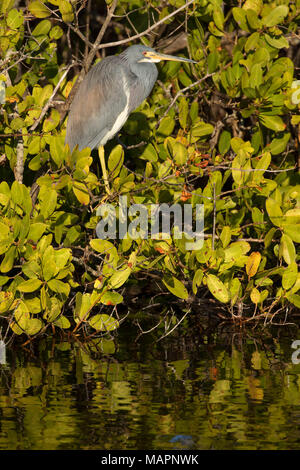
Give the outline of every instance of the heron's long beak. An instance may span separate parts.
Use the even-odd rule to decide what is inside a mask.
[[[153,59],[153,62],[158,62],[162,60],[175,61],[187,62],[192,63],[197,63],[197,61],[196,61],[182,57],[174,56],[156,52],[148,51],[150,52],[146,52],[144,55],[152,61]]]

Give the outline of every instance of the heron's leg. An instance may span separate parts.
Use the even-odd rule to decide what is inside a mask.
[[[100,145],[98,148],[98,152],[101,166],[105,188],[107,194],[110,195],[111,195],[108,178],[106,166],[105,162],[104,151],[104,146]]]
[[[127,150],[128,147],[122,142],[119,136],[119,134],[116,134],[115,138],[119,145],[121,145],[124,150]]]

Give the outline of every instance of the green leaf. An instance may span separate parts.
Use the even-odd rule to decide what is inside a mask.
[[[265,172],[261,170],[267,170],[271,162],[271,156],[270,152],[264,152],[261,157],[257,162],[255,165],[255,170],[252,175],[252,179],[253,183],[257,184],[262,181],[264,173]]]
[[[62,136],[51,136],[50,143],[50,155],[52,159],[58,167],[59,169],[62,165],[65,157],[64,144],[64,137]]]
[[[176,141],[173,147],[173,156],[175,161],[177,165],[181,166],[185,164],[187,162],[188,156],[187,150],[185,146],[181,143]]]
[[[268,27],[271,27],[283,22],[284,18],[288,15],[289,9],[290,8],[286,5],[280,5],[275,8],[272,8],[271,12],[262,18],[262,24]]]
[[[51,22],[48,20],[43,20],[42,22],[41,20],[33,30],[31,34],[36,37],[39,36],[43,36],[48,34],[51,28]]]
[[[110,172],[112,178],[114,178],[118,176],[123,165],[124,161],[124,151],[121,145],[117,145],[111,152],[108,159],[108,168]]]
[[[39,197],[40,199],[40,212],[43,216],[46,220],[54,211],[56,207],[57,201],[57,193],[55,190],[43,187],[44,188],[41,188]]]
[[[300,309],[300,295],[294,294],[289,294],[291,295],[287,295],[288,300],[292,303],[299,309]]]
[[[236,277],[234,277],[230,283],[230,289],[231,305],[234,305],[240,298],[242,294],[242,286],[240,280]]]
[[[39,222],[35,223],[31,223],[27,237],[27,238],[35,243],[37,243],[45,231],[47,227],[47,225],[43,223]]]
[[[36,279],[36,278],[41,276],[41,266],[35,260],[31,260],[22,265],[22,270],[25,275],[29,278],[32,279]]]
[[[249,52],[250,50],[254,50],[258,47],[257,46],[260,36],[260,34],[256,31],[249,36],[246,42],[244,47],[246,52]]]
[[[234,19],[239,26],[242,30],[249,31],[246,18],[246,11],[242,10],[241,8],[235,7],[233,9],[232,7],[232,12]]]
[[[165,178],[170,172],[172,167],[172,163],[171,160],[167,159],[167,160],[160,164],[158,170],[158,178],[161,179]]]
[[[187,127],[189,119],[189,108],[187,100],[183,97],[182,96],[179,102],[179,121],[180,125],[184,130]]]
[[[31,1],[28,7],[29,10],[35,17],[40,18],[45,18],[51,15],[51,10],[44,5],[45,4],[41,2],[43,1]]]
[[[285,134],[281,137],[272,139],[272,141],[270,143],[267,147],[267,148],[272,154],[273,155],[277,155],[281,153],[285,150],[288,143],[290,139],[291,135],[289,132],[287,133],[283,133]]]
[[[12,292],[4,291],[0,291],[0,314],[7,312],[12,304],[14,300],[14,295]]]
[[[110,264],[114,267],[116,267],[118,262],[119,258],[117,250],[113,244],[107,240],[96,239],[92,239],[91,241],[90,239],[90,244],[93,249],[98,252],[105,255],[105,261]]]
[[[171,293],[177,297],[178,297],[184,300],[187,300],[189,295],[187,290],[183,283],[173,276],[169,277],[164,277],[162,280],[164,284]]]
[[[123,302],[123,296],[120,294],[116,292],[111,291],[107,291],[101,296],[100,300],[102,304],[109,305],[116,305]]]
[[[196,124],[192,127],[191,132],[192,136],[196,138],[207,136],[212,134],[214,130],[214,126],[208,123],[202,122]]]
[[[263,6],[263,1],[261,0],[246,0],[243,4],[242,8],[245,10],[249,10],[250,9],[254,11],[258,14],[260,13]]]
[[[10,10],[13,6],[15,2],[15,0],[2,0],[0,7],[0,9],[1,13],[5,13]]]
[[[43,317],[47,322],[52,322],[58,319],[59,314],[60,316],[61,310],[61,302],[55,297],[51,297],[49,301],[48,301],[44,312]]]
[[[150,143],[146,145],[143,150],[139,157],[140,158],[144,160],[148,160],[150,162],[156,162],[158,159],[158,155],[154,147],[151,143]]]
[[[39,154],[39,157],[41,152],[45,147],[45,145],[46,143],[44,138],[40,136],[35,136],[35,137],[29,139],[28,153],[32,155]]]
[[[291,238],[294,242],[299,243],[300,243],[300,224],[288,224],[284,223],[283,226],[283,232]]]
[[[20,291],[26,293],[33,292],[40,288],[42,281],[38,279],[30,279],[20,283],[17,288]]]
[[[157,134],[164,137],[167,137],[171,135],[175,126],[175,121],[171,117],[167,116],[164,118],[163,118],[157,130]]]
[[[66,283],[56,279],[52,279],[47,283],[50,288],[52,291],[61,294],[65,294],[63,295],[68,296],[70,291],[70,285]]]
[[[19,28],[23,23],[24,19],[22,11],[15,9],[11,9],[13,10],[10,10],[7,16],[7,23],[8,27],[14,30]]]
[[[282,277],[282,287],[286,290],[290,289],[295,283],[297,279],[298,273],[297,264],[293,261],[284,271]]]
[[[43,122],[43,130],[45,133],[49,133],[55,129],[58,125],[60,121],[60,116],[59,112],[55,109],[52,109],[50,114]]]
[[[10,271],[13,267],[16,254],[17,251],[16,246],[11,246],[6,253],[2,262],[0,266],[0,270],[2,273],[6,273]]]
[[[225,303],[229,302],[230,298],[230,296],[228,290],[221,280],[216,276],[212,274],[209,274],[206,279],[208,288],[214,297],[218,300],[223,303]]]
[[[48,282],[51,279],[57,274],[58,270],[56,266],[55,260],[54,257],[54,249],[52,245],[49,245],[45,250],[42,257],[42,268],[43,276],[44,280]]]
[[[89,193],[87,187],[87,185],[82,182],[78,181],[74,181],[74,183],[72,187],[74,193],[79,202],[84,205],[88,205],[90,201],[90,198]]]
[[[60,0],[58,6],[59,4],[59,9],[62,15],[62,17],[63,21],[68,22],[72,22],[74,18],[73,8],[72,7],[71,3],[67,0]]]
[[[281,238],[280,247],[280,255],[284,258],[285,262],[289,265],[294,262],[295,262],[296,256],[296,252],[294,244],[292,240],[288,235],[284,234],[283,234]]]
[[[225,261],[226,263],[235,261],[239,258],[247,253],[251,248],[250,244],[248,242],[244,241],[239,241],[231,244],[226,248],[224,252],[225,254]]]
[[[261,21],[258,17],[257,13],[253,10],[252,9],[248,9],[246,13],[246,15],[248,23],[252,30],[257,30],[261,28]]]
[[[93,328],[98,331],[112,331],[118,328],[119,324],[118,320],[106,314],[95,314],[89,321],[89,325]]]
[[[221,132],[220,138],[218,144],[218,148],[220,153],[224,155],[230,148],[231,134],[229,131],[225,130]]]
[[[71,325],[69,320],[68,319],[68,318],[63,315],[61,315],[58,319],[53,322],[54,325],[58,327],[63,329],[67,329],[70,328]]]
[[[82,295],[79,291],[76,295],[76,303],[74,312],[74,316],[75,320],[86,321],[89,315],[91,308],[92,308],[91,295],[87,293],[83,294]]]
[[[9,226],[1,222],[0,223],[0,241],[3,241],[9,238],[10,232],[10,230]]]
[[[262,84],[263,78],[263,74],[261,64],[254,64],[251,68],[250,75],[250,79],[249,77],[251,89],[252,88],[257,88]]]
[[[264,37],[267,43],[273,47],[278,49],[287,48],[289,47],[289,43],[287,39],[283,36],[282,36],[278,38],[273,37],[267,34],[265,34]]]
[[[231,230],[230,226],[224,226],[221,233],[220,238],[224,249],[225,248],[226,248],[230,242],[231,238]]]
[[[20,301],[19,305],[18,305],[14,311],[14,320],[11,324],[10,326],[11,328],[14,332],[15,333],[19,335],[23,333],[24,333],[27,323],[27,322],[30,318],[30,315],[28,309],[23,301]]]
[[[49,35],[50,39],[56,40],[60,39],[63,35],[63,31],[61,27],[57,25],[50,30],[50,31]]]
[[[196,295],[197,293],[198,287],[201,285],[204,273],[202,269],[197,269],[194,275],[192,286],[193,293]]]
[[[40,319],[36,318],[32,318],[27,320],[25,328],[25,333],[31,336],[32,336],[38,333],[42,328],[44,326],[42,321]]]
[[[274,225],[279,226],[281,225],[282,221],[283,214],[280,206],[277,201],[276,201],[272,198],[268,198],[266,201],[266,209],[269,216],[271,220]]]
[[[261,296],[259,290],[256,288],[252,288],[251,293],[250,291],[250,296],[251,300],[254,304],[258,304],[260,301],[261,300]]]
[[[14,181],[11,187],[11,198],[13,202],[17,205],[23,206],[22,205],[23,201],[23,197],[22,184],[21,185],[18,181]]]
[[[114,272],[114,273],[109,280],[109,284],[112,289],[116,289],[120,287],[126,282],[130,275],[132,271],[133,270],[129,267],[123,267],[118,270],[119,271]]]
[[[265,115],[262,113],[259,114],[259,119],[262,124],[266,127],[277,132],[280,132],[285,130],[286,129],[286,125],[280,117],[278,116]]]
[[[221,8],[214,8],[213,11],[213,19],[216,26],[220,31],[223,31],[224,21],[224,16],[223,12]]]
[[[7,283],[9,281],[10,277],[8,276],[0,276],[0,287],[1,287]]]

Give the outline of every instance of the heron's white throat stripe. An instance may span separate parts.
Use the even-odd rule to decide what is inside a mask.
[[[157,63],[161,62],[161,59],[156,58],[152,58],[148,57],[150,58],[144,58],[138,61],[139,63],[143,62],[152,63]]]
[[[128,84],[124,72],[122,74],[122,82],[123,86],[120,88],[125,91],[126,99],[126,103],[125,107],[118,116],[113,126],[103,138],[100,143],[99,145],[105,145],[108,140],[112,139],[123,126],[127,120],[129,113],[129,108],[130,92]]]

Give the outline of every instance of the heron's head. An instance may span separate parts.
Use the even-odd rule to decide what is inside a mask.
[[[158,63],[163,60],[176,61],[186,62],[193,63],[197,63],[196,61],[181,57],[174,56],[160,53],[149,47],[142,45],[135,45],[130,47],[123,53],[130,62],[141,63]]]

